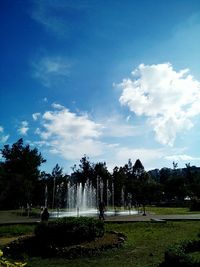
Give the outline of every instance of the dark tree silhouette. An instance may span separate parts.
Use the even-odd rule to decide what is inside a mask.
[[[52,173],[50,176],[50,181],[51,179],[50,185],[50,189],[52,189],[52,200],[50,200],[50,201],[52,205],[52,209],[56,207],[56,208],[63,207],[64,203],[64,198],[66,193],[67,187],[67,175],[66,177],[63,173],[63,170],[57,163],[56,166],[53,168]]]
[[[4,183],[0,182],[1,187],[0,190],[0,205],[1,209],[8,208],[16,208],[23,205],[24,207],[27,203],[33,205],[37,198],[34,194],[36,185],[39,178],[40,173],[39,168],[41,164],[45,162],[41,154],[36,148],[31,149],[29,145],[23,145],[23,139],[20,139],[10,147],[9,145],[5,145],[3,149],[1,149],[1,153],[4,160],[1,164],[1,174],[0,179]]]

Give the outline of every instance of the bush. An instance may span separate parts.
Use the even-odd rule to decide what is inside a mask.
[[[197,251],[200,251],[200,241],[199,239],[197,240],[193,240],[183,241],[179,243],[173,245],[168,248],[165,253],[165,261],[159,266],[162,267],[170,267],[174,265],[174,266],[179,267],[196,267],[200,266],[200,262],[195,261],[195,260],[189,253]]]
[[[200,211],[200,200],[195,200],[195,199],[191,201],[190,210],[191,211]]]
[[[25,267],[23,266],[27,265],[27,263],[17,262],[12,262],[4,257],[3,258],[3,253],[0,249],[0,266],[5,267],[3,266],[8,267]]]
[[[58,219],[55,221],[47,223],[41,223],[36,226],[35,231],[35,235],[37,240],[45,244],[49,244],[59,246],[65,246],[77,244],[81,243],[81,242],[94,240],[97,237],[103,236],[104,232],[104,223],[101,221],[92,218],[82,217],[75,218],[75,217],[66,218]]]

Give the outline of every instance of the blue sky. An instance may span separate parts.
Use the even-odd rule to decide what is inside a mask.
[[[57,162],[69,174],[72,166],[77,163],[85,153],[92,162],[106,161],[109,171],[116,165],[122,166],[131,158],[133,163],[139,157],[146,169],[172,167],[172,162],[177,161],[180,168],[189,162],[193,165],[200,166],[199,136],[200,126],[200,55],[199,51],[200,35],[200,0],[125,0],[90,0],[86,1],[76,0],[39,0],[0,0],[0,114],[0,145],[11,144],[22,137],[24,141],[38,148],[47,162],[42,166],[42,170],[51,171]]]

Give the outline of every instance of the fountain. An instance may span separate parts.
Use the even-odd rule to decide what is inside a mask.
[[[81,183],[73,184],[69,182],[67,188],[66,197],[67,195],[67,204],[66,211],[59,211],[59,214],[52,212],[52,216],[62,217],[67,216],[93,216],[97,215],[97,198],[96,189],[94,188],[89,180],[88,179],[84,185]]]
[[[108,181],[106,181],[105,187],[103,181],[100,177],[97,177],[96,189],[88,179],[85,184],[79,183],[76,184],[68,183],[66,195],[67,197],[67,204],[66,211],[52,212],[50,217],[55,217],[78,216],[98,216],[98,205],[100,201],[103,201],[104,193],[104,189],[106,193],[106,201],[107,209],[105,215],[108,216],[116,215],[116,209],[114,206],[114,183],[111,184],[111,191],[108,185]],[[138,213],[135,211],[130,211],[122,210],[117,211],[117,215],[125,215]],[[107,210],[110,206],[112,210]],[[124,202],[124,193],[122,202]]]

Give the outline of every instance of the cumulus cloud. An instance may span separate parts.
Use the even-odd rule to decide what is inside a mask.
[[[33,63],[33,76],[43,83],[43,85],[47,87],[51,87],[56,82],[65,80],[69,75],[70,71],[70,66],[67,61],[67,60],[61,57],[57,56],[55,57],[44,57],[42,58],[38,61]]]
[[[37,128],[36,133],[40,136],[43,141],[47,142],[51,153],[62,155],[61,156],[66,159],[80,159],[85,153],[91,156],[97,156],[102,154],[104,144],[98,140],[102,132],[102,125],[97,123],[92,120],[86,115],[79,115],[75,113],[70,112],[69,110],[62,106],[62,108],[56,104],[56,110],[52,111],[47,111],[43,114],[42,119],[42,128]]]
[[[26,121],[22,121],[19,130],[18,128],[18,132],[22,135],[27,135],[28,129],[29,131],[28,122]]]
[[[188,69],[181,70],[177,72],[173,69],[172,65],[168,63],[152,65],[146,65],[142,64],[132,72],[132,78],[125,79],[119,85],[122,90],[122,93],[119,99],[121,105],[128,106],[128,108],[138,116],[144,116],[147,118],[150,125],[154,130],[157,141],[163,144],[167,144],[172,146],[176,138],[177,134],[185,130],[189,130],[193,125],[192,118],[200,113],[200,107],[199,103],[200,99],[200,82],[190,75]]]

